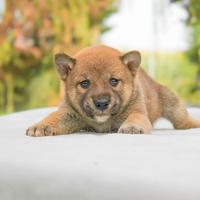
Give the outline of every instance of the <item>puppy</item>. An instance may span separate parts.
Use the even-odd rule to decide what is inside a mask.
[[[131,51],[125,54],[120,53],[118,50],[105,46],[102,45],[83,49],[73,57],[62,53],[55,55],[55,61],[57,70],[64,84],[65,92],[64,98],[57,111],[52,113],[38,123],[27,129],[26,134],[30,136],[48,136],[73,133],[82,130],[88,130],[102,133],[114,131],[114,132],[135,134],[150,133],[154,122],[161,117],[166,118],[172,122],[174,128],[179,129],[200,128],[200,121],[194,119],[189,116],[184,105],[178,97],[166,87],[156,82],[151,78],[139,67],[141,62],[141,54],[137,51]]]

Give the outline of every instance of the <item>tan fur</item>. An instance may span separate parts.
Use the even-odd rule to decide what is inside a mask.
[[[160,117],[164,117],[171,121],[176,129],[200,128],[200,121],[191,118],[188,114],[184,105],[178,97],[167,88],[157,83],[151,78],[139,67],[140,61],[140,56],[139,52],[133,51],[123,55],[118,51],[112,48],[104,46],[96,46],[81,50],[74,58],[64,54],[56,54],[56,60],[57,68],[65,87],[65,94],[64,99],[59,107],[58,111],[54,112],[38,123],[29,128],[26,133],[30,136],[40,136],[64,134],[72,133],[82,130],[86,130],[100,132],[118,131],[120,133],[150,133],[154,122]],[[110,99],[108,107],[102,111],[98,110],[94,105],[94,99],[108,98]],[[116,86],[111,86],[109,82],[113,76],[121,81]],[[79,84],[85,80],[89,80],[90,84],[89,88],[85,89]]]

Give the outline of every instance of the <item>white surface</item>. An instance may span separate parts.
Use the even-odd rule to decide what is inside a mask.
[[[73,200],[159,200],[200,200],[200,129],[196,129],[177,131],[170,129],[171,125],[164,120],[158,122],[157,127],[162,129],[153,131],[153,135],[99,134],[75,134],[52,137],[44,137],[36,138],[25,136],[25,129],[33,123],[39,120],[53,109],[39,109],[0,117],[0,200],[34,200],[38,199]],[[200,119],[200,110],[194,108],[189,110],[192,115]],[[168,128],[167,131],[161,128]]]

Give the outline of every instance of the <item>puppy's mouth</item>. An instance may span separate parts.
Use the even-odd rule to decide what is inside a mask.
[[[96,115],[94,116],[94,120],[98,123],[104,123],[111,117],[108,115],[103,114],[101,115]]]
[[[103,111],[95,110],[97,109],[92,109],[89,117],[93,119],[96,123],[100,123],[98,124],[104,123],[109,120],[109,119],[111,115],[110,110],[108,109]]]
[[[89,106],[91,105],[87,103],[83,106],[83,109],[86,115],[97,123],[104,123],[109,120],[110,117],[116,115],[118,113],[119,109],[119,104],[115,104],[113,105],[109,108],[103,111],[101,111],[92,107],[93,106]]]

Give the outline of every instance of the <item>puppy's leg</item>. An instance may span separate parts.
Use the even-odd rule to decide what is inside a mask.
[[[192,118],[189,115],[184,104],[183,103],[174,93],[170,91],[167,87],[161,86],[160,89],[160,96],[162,104],[162,111],[163,109],[162,116],[164,117],[171,121],[174,127],[174,128],[179,129],[199,128],[200,128],[200,121]]]
[[[118,131],[120,133],[140,134],[145,133],[150,133],[152,128],[152,127],[151,123],[146,115],[142,113],[138,112],[132,112],[121,126]]]
[[[74,115],[70,114],[70,115],[65,111],[57,111],[48,115],[48,116],[38,123],[28,128],[26,132],[26,135],[31,136],[51,136],[55,135],[72,133],[81,129],[77,119],[74,118],[76,118]]]

